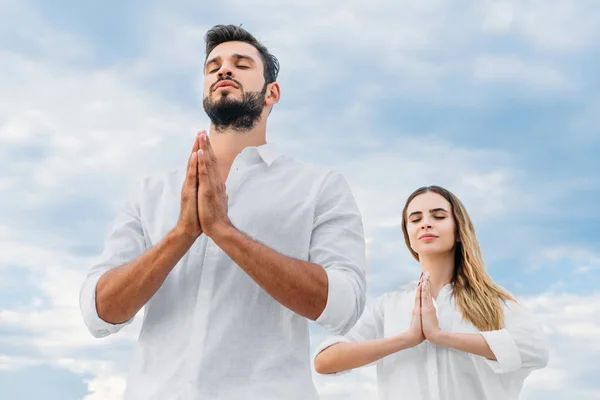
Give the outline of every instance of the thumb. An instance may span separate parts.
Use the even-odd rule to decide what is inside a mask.
[[[415,299],[415,307],[420,306],[421,302],[421,298],[422,294],[421,292],[421,288],[419,285],[416,290]]]

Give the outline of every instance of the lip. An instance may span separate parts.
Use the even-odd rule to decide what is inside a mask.
[[[237,89],[238,87],[236,84],[230,81],[222,81],[218,83],[217,83],[214,88],[213,91],[215,91],[220,88],[232,87]]]
[[[434,239],[438,237],[438,236],[431,234],[425,234],[421,236],[420,235],[419,240],[425,240]]]

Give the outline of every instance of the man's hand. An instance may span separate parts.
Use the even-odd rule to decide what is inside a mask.
[[[225,184],[222,180],[217,159],[212,148],[208,135],[204,132],[199,137],[199,142],[197,174],[199,183],[197,197],[197,215],[204,233],[208,236],[214,239],[215,235],[232,226],[231,222],[228,217],[228,198]]]
[[[410,343],[411,347],[413,347],[419,344],[425,340],[424,334],[422,330],[421,315],[421,287],[423,284],[423,278],[422,278],[417,288],[415,298],[415,303],[412,312],[412,317],[410,327],[406,333]]]
[[[198,164],[199,136],[206,131],[202,131],[195,138],[192,152],[189,158],[185,177],[181,193],[180,213],[178,221],[175,229],[181,234],[194,241],[202,234],[202,230],[198,216]]]
[[[425,273],[425,278],[420,286],[421,298],[421,320],[424,337],[431,343],[436,343],[437,338],[441,331],[439,325],[435,307],[434,307],[430,289],[429,273]]]

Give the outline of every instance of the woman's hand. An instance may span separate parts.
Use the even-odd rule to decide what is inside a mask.
[[[415,303],[412,312],[412,317],[410,326],[407,332],[406,331],[406,336],[409,341],[411,348],[423,342],[425,338],[422,328],[421,317],[421,287],[423,283],[423,279],[422,277],[419,286],[416,291],[415,299]]]
[[[439,325],[435,307],[433,304],[430,287],[429,273],[425,273],[424,279],[422,279],[419,292],[421,297],[421,321],[423,334],[428,341],[437,345],[437,340],[441,331]]]

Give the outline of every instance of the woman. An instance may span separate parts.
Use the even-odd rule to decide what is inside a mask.
[[[319,374],[337,373],[376,363],[379,393],[381,399],[498,400],[517,399],[525,379],[532,370],[546,367],[549,349],[539,323],[508,292],[496,285],[486,271],[472,223],[463,205],[452,193],[438,186],[419,188],[408,199],[403,211],[402,227],[406,244],[421,268],[421,278],[393,292],[384,294],[368,305],[358,322],[346,335],[328,338],[317,350],[314,367]]]

